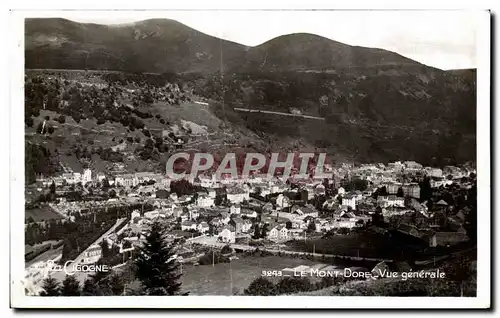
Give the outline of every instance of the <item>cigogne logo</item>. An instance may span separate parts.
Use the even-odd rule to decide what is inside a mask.
[[[79,272],[87,273],[104,272],[108,272],[111,270],[109,266],[101,264],[100,265],[92,264],[84,264],[76,263],[72,260],[66,261],[63,265],[57,264],[51,260],[47,262],[48,269],[47,274],[54,272],[63,272],[67,275],[72,276]]]

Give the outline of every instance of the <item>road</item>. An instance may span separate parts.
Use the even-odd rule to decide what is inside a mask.
[[[239,111],[254,113],[274,114],[277,115],[294,117],[298,117],[307,119],[322,120],[324,121],[325,119],[321,117],[312,116],[288,113],[269,111],[252,109],[238,108],[234,108],[234,110]]]
[[[126,218],[121,218],[115,221],[117,222],[97,239],[88,247],[95,245],[99,244],[102,240],[113,232],[122,222],[126,221]],[[63,271],[52,272],[51,276],[59,281],[63,281],[65,279],[66,273]],[[73,276],[82,284],[90,273],[82,272],[78,272]],[[74,261],[74,264],[78,264],[84,257],[85,253],[88,248],[87,246],[87,249],[82,252],[78,256]]]

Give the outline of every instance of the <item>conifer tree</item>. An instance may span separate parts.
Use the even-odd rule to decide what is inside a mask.
[[[56,279],[49,276],[50,277],[45,278],[42,286],[43,290],[40,294],[40,296],[60,296],[60,285],[58,281]]]
[[[160,223],[156,222],[151,226],[151,230],[144,244],[140,249],[135,263],[137,268],[136,273],[136,277],[141,281],[141,285],[144,293],[148,295],[174,295],[179,294],[181,284],[179,281],[180,275],[178,269],[178,262],[173,258],[174,254],[170,246],[168,246],[164,239],[164,231]]]
[[[62,284],[61,293],[62,296],[80,296],[81,292],[79,283],[74,276],[66,275],[66,276]]]

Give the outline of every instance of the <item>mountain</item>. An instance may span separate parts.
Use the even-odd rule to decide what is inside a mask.
[[[166,72],[191,72],[248,71],[323,71],[342,68],[399,67],[421,68],[425,66],[395,53],[380,49],[351,46],[312,34],[300,33],[281,36],[254,47],[249,47],[207,35],[175,21],[166,19],[154,19],[123,25],[104,25],[80,23],[58,18],[42,19],[26,19],[25,28],[26,68],[78,69],[99,69],[161,73]]]
[[[416,67],[421,66],[421,64],[392,52],[380,49],[351,46],[322,37],[317,35],[304,33],[298,33],[280,36],[250,49],[246,57],[246,67],[249,69],[264,71],[302,70],[305,71],[313,69],[325,71],[342,68],[364,68],[390,66],[405,67]]]
[[[386,50],[346,45],[317,35],[301,33],[281,36],[254,47],[249,47],[207,35],[172,20],[156,19],[121,25],[102,25],[78,23],[62,19],[26,19],[25,46],[26,68],[39,69],[85,69],[142,72],[142,75],[122,74],[114,78],[106,78],[108,82],[120,81],[122,86],[150,81],[148,85],[156,86],[174,81],[193,90],[194,96],[210,100],[209,113],[223,122],[219,125],[229,125],[254,141],[256,134],[270,149],[297,150],[304,145],[326,150],[343,158],[364,162],[372,161],[415,160],[428,164],[458,163],[475,159],[476,145],[476,70],[457,70],[445,71],[430,67]],[[266,115],[242,112],[233,108],[250,108],[282,113],[299,112],[305,115],[321,117],[322,121],[279,115]],[[177,73],[174,80],[166,78],[167,74]]]
[[[141,72],[212,72],[220,70],[221,65],[220,52],[224,51],[224,64],[237,64],[234,59],[245,53],[245,46],[222,40],[202,33],[173,20],[161,19],[148,20],[126,25],[102,25],[72,22],[67,19],[26,19],[25,30],[26,68],[83,69],[98,69]]]

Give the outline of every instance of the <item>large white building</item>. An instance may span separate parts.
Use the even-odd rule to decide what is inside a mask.
[[[83,173],[82,179],[82,183],[85,184],[92,181],[92,173],[90,169],[85,169]]]
[[[227,200],[232,203],[241,203],[244,201],[248,201],[249,199],[249,192],[246,191],[239,187],[232,187],[234,188],[229,188],[227,191]]]

